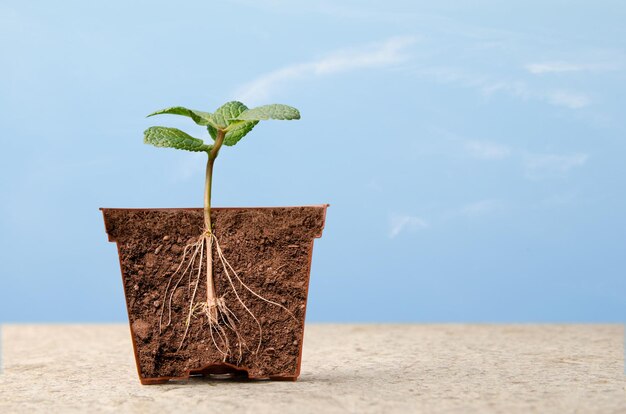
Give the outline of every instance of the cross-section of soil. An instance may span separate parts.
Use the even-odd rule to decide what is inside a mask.
[[[203,232],[203,209],[102,209],[109,240],[117,243],[131,329],[140,379],[145,383],[154,383],[199,372],[218,372],[236,368],[246,371],[249,378],[296,379],[299,373],[313,239],[320,236],[324,225],[326,206],[274,208],[212,208],[214,231],[225,256],[244,283],[253,291],[268,300],[260,299],[235,281],[235,289],[224,273],[217,254],[213,251],[214,279],[217,296],[222,297],[234,314],[239,338],[232,330],[224,329],[226,337],[221,339],[217,331],[209,329],[207,318],[199,314],[191,318],[187,335],[183,341],[193,289],[198,279],[197,298],[206,297],[206,273],[199,278],[197,274],[188,271],[182,279],[175,273],[183,258],[185,246],[195,241]],[[226,357],[217,348],[230,351]],[[170,278],[170,290],[166,297],[165,292]]]

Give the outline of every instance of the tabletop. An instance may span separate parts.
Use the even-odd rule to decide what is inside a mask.
[[[422,412],[503,413],[626,412],[626,379],[624,371],[624,325],[536,325],[388,324],[374,325],[308,324],[305,331],[302,371],[298,382],[249,381],[245,382],[197,378],[160,385],[141,386],[137,378],[128,325],[28,325],[10,324],[1,326],[0,412],[185,412],[214,409],[222,413],[418,413]]]

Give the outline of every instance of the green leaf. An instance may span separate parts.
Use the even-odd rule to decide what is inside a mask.
[[[236,119],[240,114],[248,109],[243,103],[236,101],[231,101],[226,103],[220,107],[212,114],[214,127],[224,129],[228,127],[231,124],[232,120]]]
[[[290,106],[279,104],[272,104],[258,107],[244,111],[238,115],[235,119],[240,120],[267,120],[269,119],[286,120],[300,119],[300,112],[295,108]]]
[[[150,117],[155,115],[166,114],[170,114],[186,116],[191,118],[196,124],[204,126],[209,125],[213,122],[212,115],[209,113],[186,108],[184,107],[178,106],[176,107],[171,107],[160,110],[152,113],[147,116]]]
[[[246,121],[236,120],[235,118],[248,109],[243,103],[236,101],[232,101],[223,105],[214,112],[213,119],[217,125],[208,125],[207,128],[210,135],[215,140],[217,136],[217,127],[226,131],[226,134],[224,140],[224,144],[228,146],[233,146],[242,138],[254,128],[258,121]]]
[[[228,146],[233,146],[242,138],[254,128],[254,126],[260,121],[241,121],[237,122],[231,123],[227,129],[227,132],[224,139],[224,144]]]
[[[225,129],[226,133],[224,139],[224,144],[228,146],[233,146],[242,138],[254,128],[254,126],[260,121],[234,121]],[[209,133],[214,141],[217,137],[217,129],[216,129],[210,125],[207,128]]]
[[[154,126],[147,129],[144,133],[144,143],[153,145],[157,147],[167,147],[197,152],[204,151],[209,152],[213,146],[203,144],[205,143],[200,139],[192,137],[184,132],[175,128],[162,127],[158,126]]]
[[[207,124],[207,129],[210,135],[213,140],[216,140],[217,136],[217,129],[213,126],[209,124],[208,126]]]

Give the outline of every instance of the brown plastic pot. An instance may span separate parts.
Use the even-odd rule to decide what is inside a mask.
[[[304,328],[313,243],[314,239],[322,236],[327,205],[297,207],[233,208],[212,208],[212,219],[215,234],[227,259],[248,287],[274,304],[261,300],[234,281],[242,302],[237,301],[227,277],[220,266],[215,251],[213,255],[215,289],[237,316],[239,337],[229,330],[226,335],[230,348],[222,347],[228,355],[219,354],[217,344],[225,345],[226,340],[216,342],[203,315],[195,315],[189,319],[188,334],[180,347],[189,313],[190,298],[197,282],[197,299],[206,295],[206,276],[197,278],[197,273],[189,273],[175,286],[178,276],[175,272],[181,261],[186,245],[201,235],[203,228],[203,210],[198,208],[160,209],[127,209],[101,208],[109,241],[117,243],[132,340],[139,378],[142,384],[155,384],[197,375],[210,375],[216,377],[234,376],[252,379],[296,380],[300,373]],[[241,304],[245,304],[253,313],[253,319]],[[173,322],[167,324],[170,308]],[[171,278],[169,293],[164,295]]]

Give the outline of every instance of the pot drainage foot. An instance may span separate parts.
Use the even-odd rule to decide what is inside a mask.
[[[242,380],[248,379],[248,371],[245,369],[241,369],[233,365],[227,364],[216,364],[214,365],[210,365],[198,370],[193,370],[189,372],[190,376],[200,376],[210,380]]]

